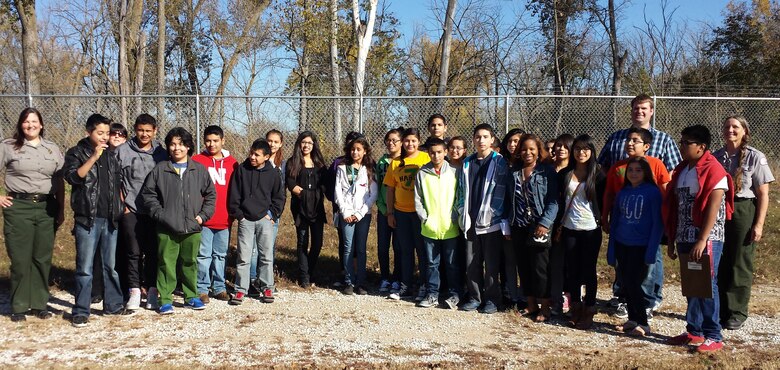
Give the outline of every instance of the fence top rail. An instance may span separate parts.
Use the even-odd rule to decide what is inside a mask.
[[[1,94],[0,98],[18,98],[22,99],[35,98],[130,98],[134,99],[141,98],[178,98],[254,99],[321,99],[325,100],[342,99],[346,100],[355,99],[416,99],[484,99],[527,98],[557,98],[598,99],[633,99],[635,96],[621,95],[503,95],[462,95],[440,96],[351,96],[344,95],[340,96],[307,96],[285,95],[115,95],[51,94],[26,95],[22,94]],[[702,100],[737,101],[780,101],[780,97],[762,97],[710,96],[650,96],[655,99],[678,100]]]

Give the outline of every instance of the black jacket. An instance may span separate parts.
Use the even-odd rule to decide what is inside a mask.
[[[278,220],[284,208],[286,196],[279,170],[272,165],[270,161],[266,161],[263,167],[258,169],[252,166],[247,158],[241,165],[237,167],[231,178],[228,194],[228,214],[235,219],[240,220],[245,218],[251,221],[256,221],[264,217],[270,211],[274,220]]]
[[[140,193],[143,203],[149,214],[157,223],[158,227],[173,234],[181,235],[200,232],[202,228],[197,222],[196,216],[200,216],[203,222],[207,221],[214,214],[216,201],[216,192],[207,170],[204,166],[188,158],[187,167],[182,177],[176,171],[170,161],[164,161],[157,164],[147,177]]]
[[[71,207],[74,213],[75,222],[87,228],[91,228],[97,213],[97,208],[99,187],[98,181],[108,181],[108,190],[111,195],[109,214],[115,228],[123,210],[119,193],[122,179],[120,166],[114,154],[107,149],[100,155],[108,157],[108,179],[99,179],[97,163],[90,169],[85,178],[79,177],[77,170],[94,154],[94,148],[89,139],[85,138],[78,142],[76,146],[67,151],[64,160],[63,169],[64,179],[72,186],[71,201]]]

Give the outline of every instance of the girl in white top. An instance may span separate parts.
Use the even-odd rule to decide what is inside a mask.
[[[365,288],[366,264],[366,247],[371,218],[371,208],[375,202],[378,195],[378,187],[373,172],[375,165],[371,152],[371,148],[367,140],[361,136],[348,143],[345,148],[345,161],[337,167],[336,180],[334,192],[335,203],[339,206],[338,219],[334,220],[338,228],[342,229],[343,235],[342,258],[345,277],[343,293],[349,295],[356,293],[360,295],[368,294]],[[353,265],[353,254],[357,259],[357,264]]]

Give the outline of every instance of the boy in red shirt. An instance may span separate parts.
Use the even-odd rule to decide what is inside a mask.
[[[209,290],[211,287],[211,296],[219,300],[227,301],[231,298],[226,291],[225,282],[225,263],[228,247],[230,221],[227,210],[228,186],[237,162],[223,147],[224,143],[224,132],[219,126],[208,126],[204,131],[205,148],[203,152],[192,157],[194,161],[200,163],[207,169],[215,188],[217,196],[214,215],[202,225],[200,248],[197,258],[198,267],[197,286],[199,297],[203,303],[209,303]]]

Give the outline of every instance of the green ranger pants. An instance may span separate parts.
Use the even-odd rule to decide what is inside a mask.
[[[160,296],[160,305],[172,303],[172,294],[176,287],[177,283],[177,263],[181,263],[182,287],[185,297],[185,302],[192,298],[198,297],[197,292],[197,256],[199,249],[201,237],[200,232],[196,233],[180,235],[170,234],[164,231],[158,230],[158,263],[157,286]]]
[[[55,230],[55,219],[58,206],[55,200],[40,202],[35,202],[27,200],[13,199],[13,206],[4,209],[4,232],[6,249],[10,259],[11,289],[11,307],[12,313],[24,313],[30,309],[46,309],[49,297],[48,282],[51,264]]]
[[[734,212],[731,220],[727,220],[725,224],[725,239],[718,274],[718,285],[720,300],[720,322],[725,322],[731,318],[744,322],[748,315],[748,307],[753,279],[754,265],[754,256],[756,245],[750,241],[750,231],[753,223],[756,210],[755,203],[751,200],[742,200],[734,202]]]

